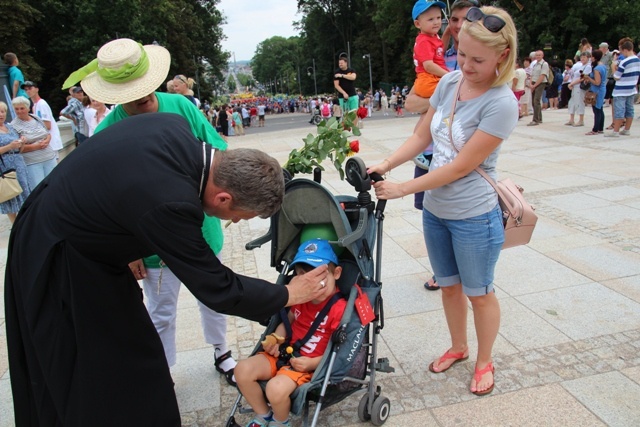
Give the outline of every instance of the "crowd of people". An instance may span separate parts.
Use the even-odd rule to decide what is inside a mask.
[[[517,60],[516,73],[512,87],[514,93],[519,101],[519,114],[521,118],[532,113],[533,117],[528,126],[536,126],[542,124],[542,110],[567,108],[569,115],[566,126],[580,127],[585,126],[585,111],[590,105],[593,112],[593,126],[585,135],[603,135],[608,138],[629,135],[634,115],[633,105],[637,100],[637,88],[640,71],[640,58],[634,50],[633,40],[627,37],[619,40],[616,49],[610,50],[607,42],[600,43],[597,49],[593,49],[586,37],[582,39],[574,58],[568,58],[563,62],[564,70],[560,69],[560,63],[545,61],[543,49],[533,52],[521,62]],[[610,107],[611,120],[609,126],[605,128],[606,105]]]
[[[183,283],[198,298],[205,341],[211,346],[213,364],[230,385],[238,385],[257,412],[249,427],[290,426],[288,395],[309,378],[322,356],[322,348],[294,358],[284,369],[277,365],[277,349],[272,345],[237,365],[226,342],[226,314],[260,321],[288,306],[311,317],[333,294],[342,269],[327,241],[304,241],[292,263],[296,275],[286,287],[234,273],[219,262],[224,240],[220,221],[270,217],[281,208],[285,183],[278,162],[265,153],[248,149],[228,150],[226,137],[244,135],[247,128],[265,126],[265,115],[297,112],[337,119],[354,110],[361,121],[377,111],[402,117],[405,110],[421,114],[412,134],[394,153],[368,171],[383,174],[408,161],[417,163],[413,180],[374,183],[377,198],[390,200],[412,194],[422,215],[424,238],[434,275],[423,284],[427,290],[440,290],[451,343],[447,350],[427,366],[432,373],[441,374],[472,355],[467,334],[468,303],[472,305],[477,346],[469,391],[482,396],[494,390],[493,346],[500,327],[500,306],[494,290],[494,272],[504,240],[502,217],[495,192],[479,171],[495,179],[500,148],[522,117],[533,114],[529,126],[543,125],[543,110],[568,108],[568,126],[585,126],[585,107],[591,104],[595,122],[588,135],[630,135],[640,66],[631,38],[622,38],[612,52],[605,41],[595,51],[584,38],[574,58],[564,60],[564,71],[545,60],[542,49],[519,61],[517,31],[509,13],[495,6],[479,7],[475,0],[457,0],[451,5],[449,25],[440,40],[444,2],[417,0],[411,14],[418,33],[413,54],[417,79],[414,85],[362,93],[355,85],[357,74],[342,54],[333,75],[336,94],[318,97],[258,98],[213,106],[194,97],[194,80],[180,73],[167,81],[172,56],[162,45],[143,46],[130,39],[114,39],[98,51],[97,60],[71,74],[62,87],[70,90],[66,107],[59,113],[72,122],[78,152],[58,164],[61,139],[54,115],[35,82],[24,80],[16,54],[7,53],[11,107],[0,101],[0,157],[2,169],[14,169],[24,192],[0,205],[13,223],[5,280],[7,338],[16,425],[57,425],[71,419],[83,426],[100,416],[105,424],[152,425],[179,425],[179,412],[169,369],[176,361],[175,338],[178,294]],[[328,331],[335,327],[344,306],[339,303],[331,313]],[[612,121],[605,134],[605,106],[611,105]],[[256,381],[266,380],[269,405]],[[12,123],[5,122],[10,108],[16,113]]]

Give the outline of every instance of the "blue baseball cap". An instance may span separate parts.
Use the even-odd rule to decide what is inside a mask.
[[[319,239],[314,239],[303,242],[299,247],[295,257],[290,266],[300,263],[308,264],[313,267],[318,267],[322,265],[325,265],[331,262],[337,265],[339,264],[338,259],[330,244],[327,240]]]
[[[423,13],[433,6],[437,6],[444,10],[446,8],[446,4],[440,1],[436,1],[418,0],[415,4],[413,8],[412,14],[413,20],[417,20],[418,17]]]

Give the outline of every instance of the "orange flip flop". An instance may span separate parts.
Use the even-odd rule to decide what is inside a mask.
[[[495,373],[495,369],[491,361],[483,369],[479,370],[475,367],[474,378],[476,385],[481,381],[483,375],[490,371],[493,375]],[[486,395],[492,392],[495,384],[495,379],[490,387],[484,390],[480,391],[476,390],[476,391],[471,390],[472,393],[478,396]]]
[[[439,358],[438,364],[440,364],[446,360],[451,359],[455,359],[453,363],[447,368],[440,371],[434,371],[434,362],[431,363],[428,368],[432,373],[442,373],[449,369],[457,363],[468,359],[469,355],[465,356],[465,352],[455,353],[451,353],[450,350],[447,350],[444,355]]]

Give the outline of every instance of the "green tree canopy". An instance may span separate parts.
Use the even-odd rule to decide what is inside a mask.
[[[64,105],[66,93],[60,89],[63,81],[70,73],[94,59],[99,48],[107,42],[116,38],[128,37],[144,44],[158,43],[171,51],[172,63],[169,78],[175,74],[181,73],[192,77],[205,75],[221,77],[221,71],[226,65],[228,54],[221,49],[223,16],[217,8],[218,0],[112,0],[108,2],[96,2],[88,0],[19,0],[10,3],[5,0],[0,0],[9,5],[1,10],[12,10],[11,18],[4,21],[16,23],[21,29],[11,27],[5,40],[5,27],[0,31],[3,46],[11,47],[21,59],[28,54],[32,56],[33,62],[25,60],[25,78],[40,80],[41,94],[51,103],[55,113]],[[206,79],[200,79],[201,91],[210,92]],[[30,72],[42,68],[42,73]]]
[[[362,56],[370,53],[374,87],[380,87],[380,83],[411,84],[415,77],[412,56],[412,49],[417,31],[410,16],[414,1],[382,0],[298,0],[298,9],[302,18],[295,24],[300,32],[302,81],[303,93],[313,94],[313,78],[304,77],[306,69],[315,61],[319,93],[333,91],[333,72],[340,52],[350,53],[350,65],[357,71],[356,87],[365,88],[369,87],[368,60]],[[628,18],[640,15],[640,3],[626,0],[583,0],[580,4],[567,0],[481,0],[485,4],[494,4],[507,10],[514,19],[518,33],[520,58],[534,50],[545,49],[546,59],[562,61],[566,58],[573,58],[581,38],[587,37],[596,49],[601,41],[609,42],[611,49],[617,47],[618,39],[628,36],[637,41],[640,37],[640,21]],[[446,1],[452,5],[453,0]]]
[[[278,82],[274,87],[276,92],[297,92],[297,82],[298,67],[301,66],[300,59],[300,37],[294,37],[286,38],[278,36],[274,36],[258,44],[255,54],[252,60],[252,72],[255,79],[264,85],[274,81]]]

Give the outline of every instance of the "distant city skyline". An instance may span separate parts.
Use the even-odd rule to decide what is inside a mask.
[[[223,50],[233,53],[229,61],[233,61],[234,52],[236,61],[251,60],[259,43],[274,36],[281,36],[287,38],[299,34],[293,27],[293,22],[301,18],[297,14],[297,0],[273,0],[257,2],[252,0],[221,0],[218,7],[226,18],[227,24],[223,25],[223,31],[226,39],[221,42]]]

